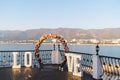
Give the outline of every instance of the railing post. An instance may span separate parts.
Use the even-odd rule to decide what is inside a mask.
[[[101,78],[103,74],[103,71],[101,63],[98,55],[93,55],[93,78],[98,80],[99,79],[103,79]]]
[[[99,54],[98,56],[99,48],[98,44],[97,43],[96,50],[96,55],[93,55],[93,78],[97,80],[102,79],[101,76],[102,78],[103,72],[102,65],[100,61]]]
[[[60,54],[60,51],[58,50],[54,50],[53,49],[51,58],[52,60],[52,64],[60,64],[62,60],[62,58]]]

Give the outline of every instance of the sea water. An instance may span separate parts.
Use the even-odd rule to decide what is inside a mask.
[[[74,44],[68,44],[69,51],[79,52],[92,54],[96,54],[96,44],[78,44],[80,45]],[[99,55],[103,55],[108,56],[116,57],[120,58],[120,45],[99,45],[100,49],[99,51]],[[14,50],[12,51],[17,50],[34,50],[35,48],[35,44],[0,44],[0,51],[11,51]],[[53,44],[41,44],[40,48],[38,49],[43,50],[53,50]],[[60,49],[63,50],[64,50],[63,46],[61,44]],[[56,49],[58,49],[57,43],[56,45]]]

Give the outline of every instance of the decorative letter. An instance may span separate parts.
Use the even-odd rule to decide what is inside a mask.
[[[78,62],[78,60],[81,60],[81,55],[74,54],[74,70],[73,75],[74,75],[82,77],[82,76],[81,63]],[[78,71],[79,69],[80,67],[80,71]]]
[[[67,57],[68,71],[70,72],[73,72],[73,57],[71,53],[67,53],[65,54]]]
[[[32,66],[32,53],[31,52],[25,52],[25,56],[24,56],[24,63],[26,67],[31,67]],[[29,59],[28,58],[27,55],[29,55]],[[28,61],[29,60],[29,61]]]
[[[21,65],[19,65],[21,64],[17,65],[17,55],[18,53],[17,52],[13,52],[13,58],[14,56],[13,60],[13,64],[12,68],[21,68]]]

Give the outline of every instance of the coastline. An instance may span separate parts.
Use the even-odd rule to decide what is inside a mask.
[[[27,43],[23,43],[19,42],[21,43],[17,42],[0,42],[0,44],[36,44],[36,42]],[[70,45],[97,45],[97,43],[89,43],[91,44],[87,43],[89,44],[84,43],[80,44],[82,43],[67,43]],[[120,44],[100,44],[99,42],[99,46],[120,46]],[[42,44],[54,44],[52,43],[47,43],[43,42]],[[62,45],[61,42],[60,45]],[[57,42],[56,44],[58,44]]]

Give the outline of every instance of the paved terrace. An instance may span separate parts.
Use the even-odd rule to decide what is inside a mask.
[[[42,70],[39,68],[27,68],[23,67],[19,69],[5,68],[1,68],[0,71],[0,80],[93,80],[91,76],[85,73],[84,73],[82,78],[77,76],[73,76],[72,73],[67,72],[63,71],[56,70],[54,69],[55,70],[48,68],[50,69],[42,69]]]

